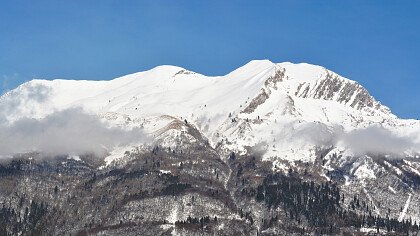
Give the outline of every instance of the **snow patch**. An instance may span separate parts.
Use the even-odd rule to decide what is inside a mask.
[[[398,221],[402,221],[404,218],[406,214],[409,207],[412,195],[410,192],[406,202],[402,212],[401,212],[399,216]]]
[[[363,164],[359,166],[354,173],[354,174],[357,178],[358,179],[376,179],[376,177],[374,171],[369,167],[365,164]]]

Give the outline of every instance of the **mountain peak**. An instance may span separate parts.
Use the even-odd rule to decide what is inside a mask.
[[[177,72],[181,70],[185,70],[187,69],[178,66],[170,65],[160,65],[158,66],[157,66],[149,70],[150,71],[166,71]]]
[[[321,66],[305,63],[298,63],[285,62],[281,63],[277,63],[277,65],[283,68],[285,68],[288,73],[288,74],[293,75],[293,79],[295,79],[303,81],[310,81],[316,79],[318,79],[324,76],[328,73],[327,69]]]
[[[263,60],[252,60],[244,65],[229,73],[227,76],[251,76],[261,72],[262,71],[275,67],[275,63],[271,62],[270,60],[265,59]]]

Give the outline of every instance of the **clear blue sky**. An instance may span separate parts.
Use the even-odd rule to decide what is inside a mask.
[[[208,75],[222,75],[254,59],[269,59],[274,62],[305,62],[322,65],[344,76],[357,81],[367,88],[373,96],[392,109],[397,115],[407,118],[420,118],[420,1],[353,1],[256,1],[109,1],[105,0],[89,1],[41,1],[0,0],[0,93],[32,78],[54,79],[58,78],[104,80],[166,64],[176,65]]]

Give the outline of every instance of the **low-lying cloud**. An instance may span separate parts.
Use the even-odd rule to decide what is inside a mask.
[[[341,126],[330,126],[320,123],[307,123],[292,131],[291,138],[296,139],[316,145],[329,146],[339,146],[348,148],[354,153],[359,155],[364,154],[385,154],[402,155],[407,151],[418,153],[420,153],[420,144],[416,139],[416,138],[409,135],[400,135],[379,125],[373,125],[366,128],[360,128],[346,133]]]
[[[132,142],[144,142],[147,138],[145,134],[140,128],[128,130],[118,127],[112,127],[104,121],[100,120],[97,116],[86,113],[82,109],[74,108],[56,112],[41,119],[36,119],[24,118],[12,123],[0,123],[0,155],[7,155],[33,151],[45,153],[51,155],[57,155],[72,154],[77,155],[91,153],[98,155],[103,155],[116,146],[121,145],[128,144]]]
[[[354,152],[360,154],[372,153],[373,154],[387,154],[402,155],[406,151],[420,152],[420,144],[415,141],[415,137],[405,136],[398,135],[391,131],[378,125],[374,125],[363,129],[358,129],[345,134],[340,141],[345,145],[349,147]]]

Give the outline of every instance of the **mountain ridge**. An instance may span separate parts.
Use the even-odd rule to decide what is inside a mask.
[[[78,83],[82,86],[91,84],[95,84],[97,86],[103,86],[107,85],[111,87],[109,90],[115,89],[110,86],[119,82],[121,87],[123,82],[127,85],[131,83],[135,83],[139,80],[151,77],[157,80],[166,78],[167,80],[179,74],[177,73],[184,72],[192,73],[196,76],[189,78],[194,80],[198,77],[205,77],[210,79],[231,78],[245,77],[252,80],[256,74],[262,73],[266,70],[272,70],[277,66],[284,67],[286,66],[299,67],[298,71],[302,71],[302,67],[311,68],[322,76],[322,72],[330,72],[323,67],[304,63],[294,64],[289,62],[281,63],[273,63],[268,60],[253,60],[241,67],[223,76],[206,76],[189,71],[181,67],[164,65],[165,66],[158,66],[146,71],[131,74],[107,81],[103,80],[101,81],[79,80],[65,80],[61,79],[55,80],[40,80],[38,79],[32,80],[18,87],[26,86],[32,84],[41,84],[55,86],[54,84],[67,83]],[[302,91],[295,91],[295,94],[303,96],[303,94],[308,88],[301,84]],[[340,79],[350,83],[357,82],[340,77]],[[313,97],[317,96],[321,98],[321,94],[312,94]],[[298,75],[299,79],[302,79],[305,75]],[[338,77],[338,74],[331,72],[333,76]],[[332,76],[328,76],[326,80],[332,79]],[[288,71],[294,69],[288,67]],[[314,80],[316,78],[310,78],[310,80]],[[308,81],[306,76],[306,79],[304,83]]]

